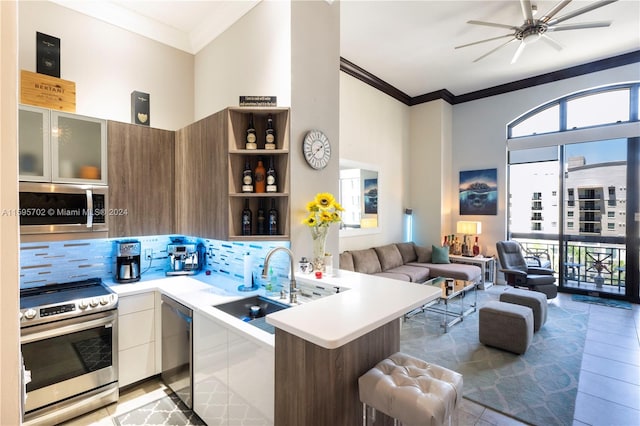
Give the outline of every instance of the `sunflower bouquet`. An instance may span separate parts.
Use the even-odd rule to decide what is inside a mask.
[[[309,213],[303,223],[309,227],[314,244],[314,260],[323,258],[325,254],[325,246],[327,233],[331,224],[341,222],[340,212],[344,211],[343,207],[337,202],[332,194],[328,193],[318,193],[313,200],[306,204],[306,209]]]

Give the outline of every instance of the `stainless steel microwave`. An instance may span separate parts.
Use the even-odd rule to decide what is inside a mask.
[[[21,242],[38,241],[94,238],[106,238],[108,234],[108,186],[19,182],[19,210]]]

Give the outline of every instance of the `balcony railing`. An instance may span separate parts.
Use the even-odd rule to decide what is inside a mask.
[[[514,238],[521,244],[524,249],[531,252],[546,253],[551,266],[558,276],[562,275],[564,287],[578,287],[586,285],[590,288],[598,288],[603,286],[624,294],[626,271],[625,265],[626,253],[626,245],[617,243],[581,241],[568,241],[564,243],[564,250],[566,259],[561,265],[559,259],[559,245],[557,241],[528,238]]]

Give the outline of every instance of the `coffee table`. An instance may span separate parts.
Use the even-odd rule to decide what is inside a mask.
[[[454,285],[452,290],[448,291],[446,287],[448,278],[438,277],[427,281],[423,284],[442,288],[441,296],[419,308],[423,311],[428,311],[442,314],[442,319],[441,326],[446,334],[450,327],[459,322],[463,321],[464,317],[476,311],[477,303],[477,282],[473,281],[457,280],[453,280]],[[467,294],[473,291],[473,302],[466,303],[468,298]]]

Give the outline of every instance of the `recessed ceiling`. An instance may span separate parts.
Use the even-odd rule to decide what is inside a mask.
[[[499,1],[469,0],[465,1],[371,1],[341,0],[340,55],[412,97],[444,89],[458,95],[634,51],[640,50],[640,0],[620,0],[566,21],[571,24],[598,21],[612,21],[611,27],[554,32],[551,36],[564,47],[559,52],[545,43],[535,43],[528,46],[515,64],[510,63],[517,47],[515,42],[474,63],[477,58],[505,41],[501,39],[460,49],[453,47],[510,33],[507,29],[467,24],[470,19],[519,26],[524,23],[520,4],[518,0]],[[146,1],[85,1],[51,0],[60,4],[190,53],[195,54],[255,6],[261,0],[225,1],[150,0]],[[599,0],[573,0],[556,16],[561,16]],[[544,14],[561,0],[533,0],[540,14]]]

